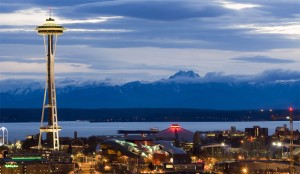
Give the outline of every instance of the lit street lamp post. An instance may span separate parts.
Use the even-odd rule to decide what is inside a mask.
[[[273,142],[272,145],[274,146],[281,147],[281,160],[283,157],[283,146],[282,142]]]

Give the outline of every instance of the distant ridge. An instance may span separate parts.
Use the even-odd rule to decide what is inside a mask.
[[[300,81],[296,80],[272,81],[259,81],[255,82],[249,81],[233,81],[231,77],[216,73],[211,73],[201,77],[196,73],[192,71],[179,71],[168,78],[152,82],[144,82],[136,81],[119,85],[115,85],[111,84],[107,81],[87,81],[67,79],[57,82],[57,100],[59,108],[84,108],[88,109],[105,108],[187,108],[208,109],[231,110],[256,109],[284,109],[292,106],[298,109],[300,102]],[[19,80],[5,80],[0,81],[1,90],[0,91],[0,108],[38,108],[42,106],[43,92],[43,82],[31,81],[26,79],[26,82]],[[209,78],[215,79],[219,79],[224,76],[227,81],[210,81]],[[280,72],[277,72],[278,76],[281,77]],[[266,76],[261,77],[263,80]]]
[[[134,108],[112,109],[73,109],[59,108],[58,111],[59,117],[59,121],[74,121],[81,120],[79,121],[102,122],[205,122],[210,121],[217,122],[240,121],[272,121],[272,115],[281,116],[283,117],[289,114],[287,109],[285,110],[271,110],[273,111],[265,110],[263,112],[260,110],[238,110],[234,111],[214,110],[190,109],[178,108]],[[41,109],[4,108],[0,108],[1,117],[0,118],[0,122],[39,122],[40,120]],[[299,110],[295,110],[295,115],[300,114]]]

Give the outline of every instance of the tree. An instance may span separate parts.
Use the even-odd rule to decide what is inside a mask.
[[[180,142],[178,132],[176,128],[175,130],[175,137],[174,146],[176,147],[180,147]]]
[[[33,135],[31,138],[27,139],[24,140],[22,144],[22,149],[25,150],[29,150],[31,146],[32,147],[37,145],[37,141],[35,141],[35,138],[34,140]]]
[[[200,135],[200,133],[201,132],[197,131],[194,133],[193,140],[193,154],[195,155],[199,155],[200,151],[200,148],[202,143]]]
[[[89,138],[88,136],[87,142],[87,146],[88,144],[87,148],[84,149],[84,153],[86,154],[90,154],[96,151],[96,148],[99,142],[98,141],[97,137],[95,136],[90,136]]]
[[[154,170],[154,166],[152,162],[150,162],[148,166],[148,167],[150,170]]]

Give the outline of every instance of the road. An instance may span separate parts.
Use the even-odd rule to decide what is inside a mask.
[[[95,174],[99,172],[96,172],[93,164],[94,163],[88,162],[86,163],[81,163],[80,169],[81,169],[79,173],[82,174]]]

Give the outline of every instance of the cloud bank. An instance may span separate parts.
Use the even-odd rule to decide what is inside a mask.
[[[56,65],[57,78],[77,77],[97,79],[118,79],[122,82],[137,80],[147,80],[151,81],[163,78],[180,70],[193,70],[199,73],[202,77],[206,75],[216,78],[221,74],[209,72],[221,72],[227,78],[233,78],[229,75],[250,76],[271,70],[282,69],[293,72],[298,70],[300,66],[299,37],[300,2],[291,0],[283,1],[246,1],[230,0],[223,1],[215,0],[211,1],[201,0],[171,1],[146,0],[98,1],[94,0],[78,1],[45,1],[29,0],[25,1],[7,0],[2,0],[0,6],[1,13],[0,34],[0,79],[21,78],[30,78],[43,79],[44,65],[43,41],[34,31],[35,27],[44,23],[45,19],[49,17],[49,6],[52,6],[52,16],[58,24],[62,24],[67,29],[63,35],[59,37],[57,50]]]

